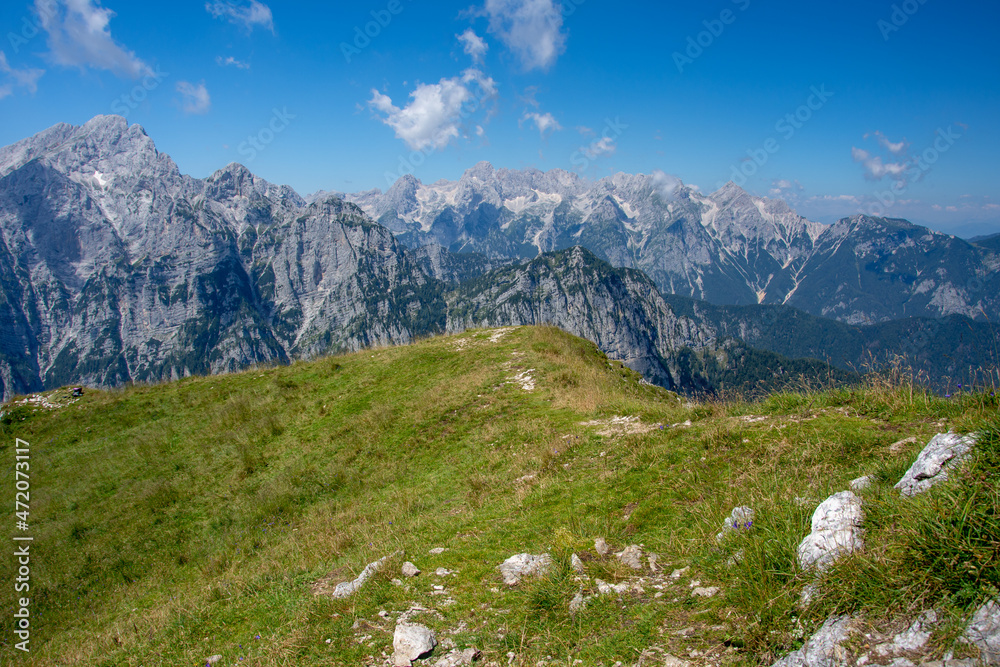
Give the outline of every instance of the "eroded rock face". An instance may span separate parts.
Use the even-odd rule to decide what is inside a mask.
[[[802,540],[797,551],[799,566],[805,570],[822,571],[838,558],[863,548],[863,532],[861,528],[864,517],[861,499],[852,492],[844,491],[831,496],[818,506],[812,517],[812,532]]]
[[[905,496],[913,496],[926,491],[935,485],[947,480],[950,470],[962,464],[976,442],[975,435],[962,436],[954,433],[943,433],[935,436],[924,448],[915,461],[895,486]]]

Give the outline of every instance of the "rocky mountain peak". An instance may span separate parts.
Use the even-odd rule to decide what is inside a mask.
[[[491,163],[487,161],[481,161],[463,173],[463,178],[474,178],[484,181],[494,178],[496,171]]]

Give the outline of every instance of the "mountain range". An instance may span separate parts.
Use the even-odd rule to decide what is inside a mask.
[[[457,180],[425,185],[412,176],[403,176],[385,194],[378,190],[344,195],[412,248],[434,242],[456,252],[477,252],[493,258],[522,259],[580,244],[615,266],[641,269],[665,292],[721,304],[782,304],[850,324],[865,325],[908,317],[943,317],[957,314],[976,319],[996,319],[1000,311],[1000,260],[995,242],[972,243],[900,220],[856,215],[829,226],[802,218],[783,201],[752,196],[731,182],[708,196],[663,173],[633,175],[620,173],[593,183],[567,171],[513,171],[479,163]]]
[[[0,150],[0,391],[3,397],[73,383],[109,386],[231,371],[259,363],[281,363],[333,352],[409,342],[417,337],[473,327],[549,323],[587,338],[655,383],[681,391],[716,391],[726,387],[773,387],[797,375],[846,382],[863,353],[884,357],[917,339],[941,337],[940,320],[975,329],[984,341],[996,340],[998,257],[995,241],[972,244],[897,220],[854,217],[829,227],[804,220],[782,202],[755,198],[731,184],[707,197],[663,175],[623,175],[590,184],[567,172],[511,172],[480,163],[457,182],[424,186],[411,176],[401,179],[387,192],[302,197],[289,187],[273,185],[234,163],[202,180],[184,175],[141,128],[115,116],[100,116],[80,127],[62,124]],[[917,346],[935,378],[985,363],[989,347],[975,337],[948,366],[925,341]],[[817,343],[827,336],[842,343],[831,348]]]

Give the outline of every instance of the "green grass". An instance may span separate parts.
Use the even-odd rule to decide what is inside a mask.
[[[55,410],[10,409],[0,425],[4,493],[14,502],[14,437],[31,442],[32,653],[15,652],[6,619],[0,663],[32,665],[198,665],[217,652],[225,665],[377,664],[391,647],[395,616],[417,603],[431,610],[414,617],[460,647],[476,646],[487,661],[531,665],[544,658],[558,664],[634,664],[649,647],[684,657],[694,648],[734,664],[761,664],[797,645],[796,618],[816,626],[830,609],[910,609],[908,601],[945,593],[956,609],[966,609],[995,588],[996,526],[996,438],[992,434],[967,475],[910,505],[896,500],[890,487],[926,441],[939,430],[980,430],[997,410],[995,399],[974,394],[947,400],[908,388],[871,382],[861,387],[773,395],[765,399],[693,404],[650,385],[588,343],[551,328],[518,328],[498,337],[486,330],[287,366],[108,392],[88,391],[80,401]],[[835,568],[813,610],[795,607],[805,580],[793,557],[817,503],[865,472],[883,479],[865,499],[872,509],[869,545],[886,544]],[[592,543],[600,535],[618,550],[633,542],[658,555],[662,575],[649,575],[643,591],[596,598],[576,615],[567,611],[578,589],[593,593],[593,577],[616,583],[636,576],[613,558],[598,559]],[[396,586],[400,556],[350,600],[313,594],[316,587],[352,578],[369,562],[402,550],[425,574]],[[552,575],[507,590],[495,569],[507,556],[551,552],[557,565]],[[751,505],[759,515],[752,530],[718,545],[714,534],[735,505]],[[633,415],[653,429],[601,434],[604,428],[583,423]],[[858,575],[879,569],[902,594],[862,590]],[[929,575],[955,555],[983,565],[976,573],[959,568],[944,581]],[[692,579],[723,589],[714,599],[691,598]],[[591,582],[579,582],[569,566],[571,553],[583,556]],[[529,368],[537,386],[529,393],[509,379]],[[0,558],[0,579],[13,581],[14,558]],[[0,608],[15,609],[13,586],[0,591]],[[911,435],[919,441],[892,455],[889,445]],[[686,565],[692,570],[678,581],[663,575]],[[440,566],[458,573],[442,581],[432,573]]]

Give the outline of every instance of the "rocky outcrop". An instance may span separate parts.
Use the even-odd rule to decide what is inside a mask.
[[[935,436],[920,453],[915,461],[895,486],[903,496],[912,496],[926,491],[933,486],[946,480],[950,471],[963,462],[976,442],[975,436],[963,436],[953,433],[943,433]]]
[[[336,586],[331,594],[333,598],[341,599],[349,597],[355,593],[373,576],[379,571],[392,556],[387,556],[368,564],[354,580],[340,583]]]
[[[806,643],[803,647],[791,653],[774,663],[773,667],[832,667],[846,664],[846,652],[841,645],[849,636],[851,629],[851,618],[845,615],[830,617],[823,625]]]
[[[992,667],[1000,666],[1000,600],[991,600],[978,609],[971,620],[964,637],[968,641],[979,649],[982,662]]]
[[[861,499],[849,491],[844,491],[831,496],[817,507],[812,517],[811,524],[812,532],[802,540],[797,551],[799,566],[804,570],[823,571],[839,557],[863,548],[863,532],[861,528],[864,516]]]

